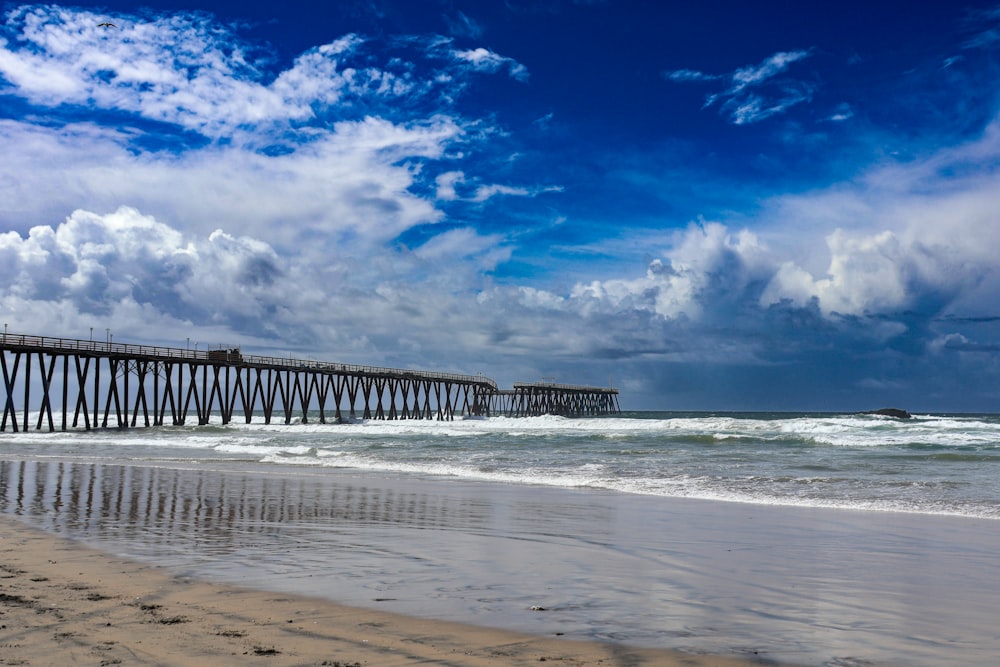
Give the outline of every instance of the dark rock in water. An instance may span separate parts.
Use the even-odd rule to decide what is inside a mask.
[[[859,414],[879,415],[903,419],[908,419],[913,418],[911,414],[905,410],[894,408],[884,408],[876,410],[863,412]]]

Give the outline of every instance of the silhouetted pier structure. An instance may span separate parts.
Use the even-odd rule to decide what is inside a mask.
[[[290,424],[296,417],[305,424],[313,415],[321,422],[361,419],[391,420],[408,419],[454,420],[456,416],[489,416],[495,405],[502,414],[514,414],[503,399],[508,395],[489,377],[246,355],[238,348],[202,350],[4,333],[0,341],[0,356],[5,394],[1,431],[54,430],[145,427],[166,425],[209,424],[214,414],[225,424],[240,418],[250,424],[255,416],[269,424],[276,419]],[[518,417],[550,411],[581,416],[598,414],[590,401],[581,400],[576,387],[561,398],[551,393],[533,397],[527,405],[515,400]]]
[[[621,413],[617,389],[539,382],[535,383],[514,383],[513,389],[495,391],[491,397],[490,414],[518,417],[551,414],[574,417],[595,416]]]

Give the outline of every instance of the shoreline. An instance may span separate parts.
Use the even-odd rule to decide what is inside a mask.
[[[11,516],[0,516],[0,639],[1,665],[100,664],[198,665],[207,664],[327,665],[344,667],[428,664],[476,667],[491,665],[526,665],[554,661],[567,665],[661,665],[665,667],[745,667],[766,663],[750,658],[704,655],[521,633],[346,606],[323,599],[257,590],[173,575],[164,569],[121,558],[28,525]]]

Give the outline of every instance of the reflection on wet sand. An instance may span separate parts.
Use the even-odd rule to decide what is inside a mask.
[[[48,530],[75,537],[128,539],[138,537],[152,545],[179,542],[198,548],[210,545],[214,556],[246,546],[246,538],[272,531],[281,524],[317,524],[332,528],[362,525],[382,525],[421,528],[474,530],[489,523],[491,506],[473,501],[455,503],[452,497],[333,481],[328,475],[322,479],[310,476],[269,476],[258,474],[239,475],[213,470],[177,470],[168,468],[58,462],[0,461],[0,511],[24,516]]]
[[[302,471],[196,467],[178,468],[54,461],[1,461],[0,466],[0,512],[15,514],[32,525],[118,554],[152,562],[192,576],[295,593],[317,595],[346,603],[420,615],[530,630],[540,627],[532,606],[556,606],[576,613],[554,621],[560,633],[593,636],[591,612],[583,612],[600,580],[581,581],[581,571],[590,571],[601,558],[590,545],[598,534],[609,535],[615,512],[580,497],[577,503],[549,495],[538,497],[518,486],[498,487],[355,476],[328,470]],[[602,601],[605,616],[614,611]]]

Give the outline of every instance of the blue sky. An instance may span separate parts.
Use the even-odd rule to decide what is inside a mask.
[[[1000,3],[631,2],[619,0],[442,0],[246,3],[201,1],[196,3],[5,4],[0,29],[0,314],[12,331],[81,337],[110,328],[119,341],[240,345],[257,353],[492,375],[502,384],[540,379],[619,386],[626,409],[855,410],[894,405],[918,411],[997,411],[1000,398]]]

